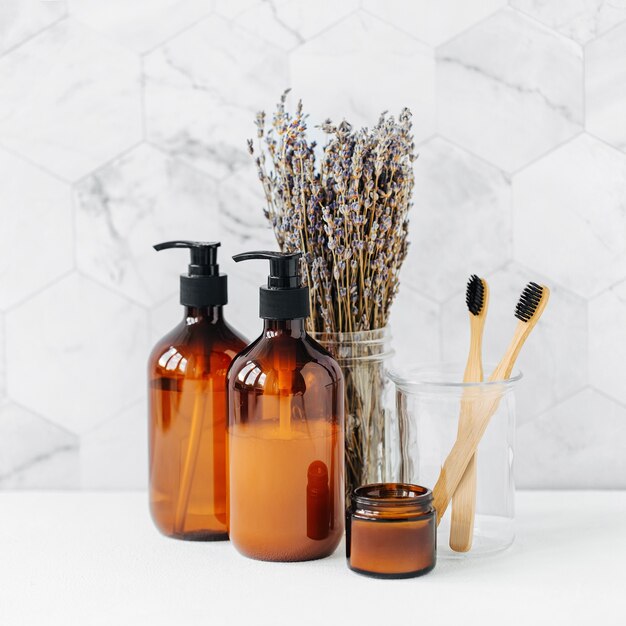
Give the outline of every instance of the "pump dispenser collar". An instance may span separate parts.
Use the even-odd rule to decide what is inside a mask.
[[[267,286],[260,286],[260,317],[264,319],[283,320],[306,318],[310,315],[309,288],[303,285],[300,269],[302,252],[286,253],[275,251],[254,251],[239,254],[232,257],[237,262],[246,260],[263,259],[270,260],[270,271],[267,282]]]
[[[180,303],[184,306],[204,307],[209,306],[221,306],[227,304],[227,275],[219,273],[219,266],[217,262],[217,249],[221,244],[217,242],[204,242],[184,240],[175,240],[154,245],[154,249],[158,251],[174,248],[182,248],[189,249],[191,261],[188,267],[188,274],[180,275]]]

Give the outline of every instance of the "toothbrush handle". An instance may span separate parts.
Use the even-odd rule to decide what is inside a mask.
[[[433,490],[434,500],[434,506],[437,516],[437,525],[441,521],[452,496],[456,491],[469,463],[472,458],[492,416],[497,411],[500,401],[499,395],[497,398],[487,399],[477,403],[476,410],[476,419],[469,425],[463,436],[458,436],[443,466],[436,484]]]
[[[449,544],[451,549],[457,552],[468,552],[472,546],[476,501],[477,475],[477,456],[475,452],[471,457],[459,484],[453,496]]]
[[[483,400],[477,401],[473,411],[473,418],[465,436],[458,436],[452,449],[445,461],[436,484],[433,490],[433,502],[437,517],[437,525],[441,521],[452,496],[458,487],[469,463],[472,458],[493,414],[497,411],[502,395],[496,392],[496,396],[488,397],[492,392],[481,394]],[[531,319],[519,321],[510,344],[502,359],[490,377],[489,382],[505,381],[509,378],[516,360],[522,347],[543,313],[548,302],[550,293],[547,287],[541,286],[541,299],[535,304]]]
[[[497,411],[502,395],[495,389],[482,392],[480,398],[472,399],[472,410],[467,412],[471,417],[463,436],[458,435],[454,445],[445,461],[433,491],[434,500],[433,504],[437,514],[437,525],[440,522],[454,493],[457,489],[469,463],[472,458],[493,414]],[[489,378],[490,382],[504,381],[509,378],[520,350],[533,327],[519,322],[510,345],[505,355]]]
[[[476,502],[476,474],[477,462],[475,453],[470,460],[459,484],[453,496],[449,543],[452,550],[462,552],[469,551],[472,545],[474,521]],[[482,382],[483,378],[482,357],[482,337],[485,320],[484,315],[478,318],[470,317],[471,334],[469,355],[464,377],[464,382]],[[478,399],[479,389],[470,387],[465,389],[462,397],[458,431],[458,438],[464,438],[472,424]]]

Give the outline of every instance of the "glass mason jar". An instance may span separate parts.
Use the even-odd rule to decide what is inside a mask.
[[[351,494],[359,485],[387,482],[391,456],[389,452],[392,441],[386,434],[393,432],[393,395],[388,376],[389,362],[394,353],[391,347],[391,336],[387,328],[366,331],[310,334],[331,353],[343,371],[345,384],[346,507],[350,502]]]
[[[438,364],[391,371],[390,376],[396,386],[396,414],[400,453],[394,461],[393,473],[399,481],[432,486],[436,483],[445,460],[457,437],[461,403],[479,412],[481,406],[498,406],[492,416],[475,455],[476,475],[475,517],[470,551],[456,552],[449,548],[453,498],[438,527],[438,550],[441,557],[461,558],[483,555],[506,549],[514,540],[514,478],[513,471],[515,420],[514,388],[522,373],[516,372],[506,381],[476,383],[462,383],[464,366],[452,364]]]
[[[346,523],[346,553],[348,565],[353,571],[378,578],[405,578],[419,576],[432,570],[436,561],[436,520],[431,490],[421,486],[399,483],[387,483],[361,486],[354,491]]]

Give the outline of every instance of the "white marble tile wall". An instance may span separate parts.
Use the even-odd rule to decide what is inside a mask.
[[[254,112],[270,108],[288,85],[316,119],[345,117],[357,124],[372,124],[382,110],[412,107],[419,152],[409,254],[392,320],[398,354],[420,360],[463,360],[468,338],[463,294],[466,278],[472,271],[488,277],[493,291],[486,343],[487,359],[497,360],[515,323],[512,312],[520,290],[528,280],[543,281],[554,288],[550,307],[519,361],[526,375],[518,390],[519,421],[516,472],[520,487],[626,488],[626,0],[509,0],[355,0],[311,2],[303,0],[3,0],[0,9],[0,488],[140,488],[146,484],[145,361],[152,343],[179,319],[177,275],[186,265],[185,252],[156,254],[150,245],[164,239],[186,237],[222,240],[221,265],[231,276],[229,319],[251,338],[258,331],[257,288],[264,278],[263,267],[233,265],[228,256],[237,251],[275,245],[262,215],[263,199],[244,141],[254,133]]]

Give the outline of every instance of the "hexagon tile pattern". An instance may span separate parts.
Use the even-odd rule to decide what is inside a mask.
[[[585,49],[586,85],[586,128],[590,132],[626,152],[626,117],[624,113],[626,106],[626,22],[591,43]]]
[[[0,310],[5,309],[44,287],[73,267],[73,245],[71,192],[68,185],[0,149],[0,205],[3,209],[0,231]]]
[[[273,0],[269,2],[257,3],[237,17],[235,21],[249,32],[262,36],[265,40],[286,50],[293,49],[340,20],[357,9],[359,5],[358,0],[343,0],[339,3],[334,0],[318,0],[314,2],[299,2],[291,0]]]
[[[511,203],[510,183],[501,171],[448,142],[436,137],[418,148],[419,155],[415,170],[416,201],[410,213],[411,225],[409,236],[410,243],[406,265],[412,268],[421,267],[430,269],[426,272],[405,272],[405,281],[424,295],[439,302],[446,301],[467,279],[468,271],[484,274],[499,268],[510,258],[512,238],[510,207]]]
[[[125,50],[87,28],[71,20],[63,20],[14,51],[11,55],[0,59],[0,144],[69,180],[77,179],[141,139],[139,59]]]
[[[585,389],[561,403],[551,410],[519,428],[517,438],[516,474],[520,486],[531,488],[570,488],[574,486],[578,489],[601,488],[626,488],[626,455],[622,454],[626,446],[626,408],[592,389]]]
[[[608,2],[604,0],[585,0],[566,2],[539,0],[510,0],[511,6],[537,19],[543,23],[566,36],[584,44],[605,32],[626,19],[626,2],[619,0],[615,2]]]
[[[62,0],[49,0],[45,2],[38,0],[4,0],[0,5],[0,54],[5,52],[17,46],[66,15],[66,2]]]
[[[363,0],[363,8],[401,30],[410,34],[428,44],[436,46],[446,41],[507,4],[506,0],[482,0],[478,2],[469,2],[465,0],[412,0],[408,2],[404,0]]]
[[[0,488],[142,488],[147,478],[145,362],[152,344],[182,318],[178,276],[188,265],[187,251],[154,252],[151,245],[164,239],[221,239],[220,266],[229,276],[228,320],[252,340],[259,333],[258,290],[268,273],[262,264],[234,264],[232,253],[277,245],[263,214],[264,195],[246,145],[259,109],[271,116],[282,91],[290,86],[289,107],[303,98],[311,137],[325,141],[317,125],[327,118],[371,126],[385,109],[396,116],[404,105],[412,108],[417,150],[409,249],[390,323],[397,362],[465,361],[469,341],[464,289],[473,271],[490,280],[491,296],[484,346],[486,369],[500,358],[515,328],[514,307],[527,281],[546,282],[553,289],[550,306],[519,357],[523,377],[516,389],[518,424],[516,475],[520,487],[626,487],[626,396],[622,373],[626,355],[626,139],[625,115],[626,0],[557,2],[553,0],[419,0],[409,1],[203,0],[3,0],[0,11]]]
[[[7,388],[9,397],[73,433],[80,433],[88,430],[143,396],[145,392],[145,364],[149,348],[146,311],[88,279],[76,274],[72,274],[37,294],[6,314],[7,360],[10,365],[7,375]]]
[[[438,129],[448,138],[507,171],[514,171],[578,133],[583,125],[583,74],[582,51],[580,46],[510,9],[504,9],[436,50]]]
[[[422,140],[434,134],[434,62],[432,50],[420,42],[367,13],[359,12],[349,16],[296,49],[290,56],[291,66],[291,87],[298,98],[302,98],[306,109],[314,120],[332,119],[338,121],[344,118],[356,126],[371,126],[376,123],[381,112],[387,110],[396,116],[405,105],[412,109],[416,141]],[[363,64],[363,52],[368,49],[368,62]],[[399,77],[412,77],[401,81]]]
[[[104,3],[99,0],[69,0],[71,12],[74,18],[137,52],[147,52],[196,22],[210,12],[213,0],[134,0],[130,3],[126,0],[109,0]]]
[[[626,405],[626,386],[624,382],[624,365],[626,361],[626,281],[623,281],[589,302],[589,320],[590,380],[595,387],[609,396]]]
[[[79,486],[80,468],[78,454],[78,437],[38,416],[22,407],[9,403],[0,406],[0,488],[75,488]],[[23,445],[26,440],[28,445]]]
[[[527,168],[513,178],[514,207],[514,237],[515,259],[551,278],[584,298],[590,298],[626,276],[626,213],[624,201],[626,197],[626,155],[588,136],[581,136]]]
[[[146,121],[149,140],[170,153],[202,169],[216,178],[223,178],[249,160],[246,140],[255,133],[254,121],[257,110],[272,107],[288,83],[286,59],[279,49],[233,23],[213,15],[186,31],[145,58],[145,83]]]
[[[407,284],[398,294],[393,306],[389,323],[391,328],[393,347],[395,352],[394,357],[397,364],[408,363],[419,361],[426,363],[437,363],[440,359],[440,322],[441,318],[439,305],[431,300],[422,296]]]
[[[173,239],[219,240],[214,184],[210,178],[186,165],[167,157],[153,147],[142,145],[82,181],[76,188],[76,243],[78,268],[88,275],[142,305],[151,306],[178,290],[178,276],[185,270],[188,260],[188,252],[167,251],[158,254],[151,248],[154,244]]]

